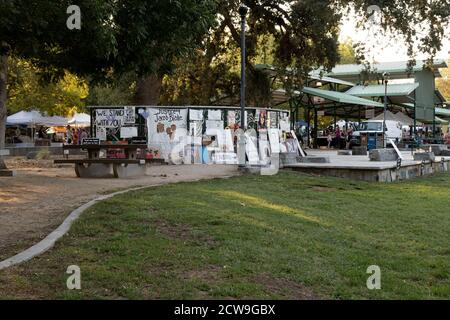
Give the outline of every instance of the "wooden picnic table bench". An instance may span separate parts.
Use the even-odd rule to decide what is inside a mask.
[[[77,177],[85,178],[100,177],[109,177],[120,178],[134,176],[144,176],[147,165],[152,164],[166,164],[165,159],[145,159],[145,152],[143,157],[138,158],[138,150],[147,151],[147,145],[139,144],[86,144],[84,145],[64,145],[63,150],[88,150],[88,157],[85,159],[68,159],[69,154],[65,154],[65,159],[54,160],[54,164],[74,164]],[[100,150],[122,150],[124,153],[124,158],[100,158]]]
[[[138,164],[153,163],[164,164],[166,160],[162,159],[134,159],[136,160],[128,159],[59,159],[54,161],[55,164],[71,164],[75,163],[82,164],[93,164],[97,163],[108,164]]]

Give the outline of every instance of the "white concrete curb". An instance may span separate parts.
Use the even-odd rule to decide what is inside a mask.
[[[14,256],[0,262],[0,270],[25,262],[51,249],[57,241],[69,231],[72,224],[83,212],[98,202],[111,198],[118,195],[130,192],[163,185],[164,184],[156,184],[142,187],[137,187],[124,190],[102,196],[90,201],[71,212],[69,216],[65,219],[61,225],[40,242]]]
[[[47,251],[53,247],[55,243],[69,231],[72,224],[82,213],[98,202],[111,198],[118,195],[134,191],[171,184],[172,183],[159,183],[140,187],[136,187],[101,196],[83,205],[71,212],[69,216],[65,219],[61,225],[40,242],[14,256],[0,262],[0,270],[25,262]],[[194,182],[208,179],[196,179],[194,180],[178,181],[181,182]],[[222,176],[215,178],[227,179],[233,176]]]

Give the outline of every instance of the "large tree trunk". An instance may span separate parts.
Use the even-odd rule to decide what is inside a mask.
[[[7,62],[7,56],[3,54],[0,58],[0,149],[4,149],[5,145],[6,122],[7,114],[7,109],[6,105],[7,97],[7,77],[8,73]],[[3,160],[0,155],[0,169],[6,169],[6,167]]]
[[[135,100],[135,105],[140,105],[155,106],[159,104],[162,84],[162,78],[155,74],[149,76],[143,77],[138,79],[136,87]]]

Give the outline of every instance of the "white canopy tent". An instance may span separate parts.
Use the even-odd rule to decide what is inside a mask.
[[[21,111],[8,117],[7,118],[7,124],[12,125],[23,125],[34,126],[38,124],[45,119],[44,118],[38,111],[32,110],[34,111]]]
[[[401,125],[408,126],[413,126],[414,124],[414,120],[408,116],[403,113],[399,111],[395,115],[398,120],[403,124]]]
[[[396,117],[397,116],[390,111],[388,109],[386,112],[386,116],[384,119],[384,113],[382,113],[375,117],[369,120],[382,120],[386,119],[388,121],[393,121],[402,122]]]
[[[61,126],[65,126],[68,124],[68,120],[64,117],[58,116],[47,117],[42,115],[39,111],[33,110],[31,111],[21,111],[8,117],[7,118],[7,124],[12,125],[43,126],[52,127]]]
[[[72,125],[80,127],[88,127],[92,124],[91,123],[90,115],[83,113],[75,113],[73,117],[68,122],[69,125]]]
[[[51,117],[43,117],[41,121],[37,124],[42,125],[49,127],[62,127],[67,125],[68,124],[68,120],[66,118],[59,116],[55,116]]]

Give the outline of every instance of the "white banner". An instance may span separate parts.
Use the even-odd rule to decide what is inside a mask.
[[[148,129],[148,146],[155,158],[163,158],[169,161],[169,156],[172,149],[180,140],[181,137],[185,137],[187,134],[187,109],[169,109],[149,108],[148,111],[147,125]]]
[[[98,127],[109,128],[120,128],[124,122],[124,119],[125,113],[124,109],[96,109],[95,112],[95,123]]]

